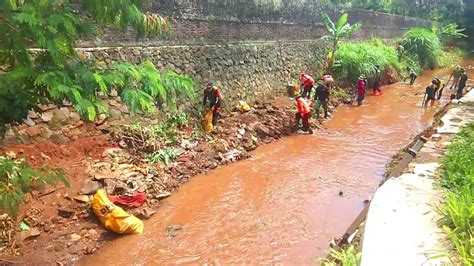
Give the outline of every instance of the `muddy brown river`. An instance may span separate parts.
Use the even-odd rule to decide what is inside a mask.
[[[398,84],[383,87],[383,96],[368,96],[363,106],[342,106],[333,114],[333,118],[324,124],[325,129],[317,131],[314,135],[299,135],[285,138],[260,148],[253,153],[253,158],[216,169],[205,175],[195,177],[162,203],[156,215],[150,220],[145,222],[145,232],[140,235],[124,236],[110,242],[99,252],[81,261],[82,265],[140,265],[201,264],[285,264],[300,265],[317,264],[318,258],[326,254],[331,239],[342,235],[364,206],[363,201],[374,193],[384,174],[385,166],[394,154],[431,123],[432,118],[437,109],[443,102],[428,108],[421,108],[421,93],[435,75],[446,71],[427,71],[413,86]],[[446,90],[444,102],[452,91]],[[182,229],[171,232],[169,226]],[[344,196],[338,196],[341,190]]]

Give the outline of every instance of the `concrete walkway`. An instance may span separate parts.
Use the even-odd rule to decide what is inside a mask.
[[[362,260],[361,265],[365,266],[394,265],[402,265],[406,266],[417,265],[453,265],[448,255],[451,251],[449,240],[443,231],[438,225],[439,216],[436,211],[436,206],[442,202],[442,193],[435,185],[438,174],[439,160],[452,139],[460,130],[461,126],[474,120],[474,88],[457,105],[457,101],[452,104],[452,108],[442,117],[443,124],[425,145],[403,175],[389,180],[377,191],[371,203],[366,223],[362,246]]]

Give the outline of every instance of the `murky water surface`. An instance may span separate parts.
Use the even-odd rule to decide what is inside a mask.
[[[325,255],[331,239],[342,235],[364,206],[363,201],[374,193],[384,173],[385,167],[393,155],[413,137],[431,123],[432,117],[439,105],[425,109],[421,107],[421,93],[433,77],[446,71],[426,72],[413,86],[398,84],[383,87],[383,97],[369,96],[362,107],[344,106],[339,108],[332,119],[324,124],[325,130],[317,131],[313,136],[301,135],[289,137],[257,149],[252,159],[216,169],[208,174],[196,177],[163,202],[157,214],[145,224],[145,234],[122,237],[109,243],[97,254],[82,261],[86,265],[218,264],[292,264],[305,265],[317,263],[317,257]],[[166,227],[180,224],[182,229],[172,234],[168,233]],[[445,96],[451,93],[447,90]],[[339,196],[341,190],[344,196]]]

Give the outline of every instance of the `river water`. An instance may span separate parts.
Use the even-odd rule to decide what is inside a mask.
[[[150,220],[145,222],[145,232],[140,235],[124,236],[110,242],[99,252],[81,261],[82,265],[227,264],[296,264],[300,265],[317,264],[317,258],[326,254],[331,239],[342,235],[364,206],[363,201],[374,193],[382,179],[386,165],[394,154],[431,123],[434,114],[452,91],[446,90],[444,100],[433,107],[421,108],[421,93],[435,75],[446,74],[445,70],[425,72],[413,86],[398,84],[383,87],[383,96],[368,96],[363,106],[342,106],[333,114],[333,118],[324,124],[325,129],[316,131],[314,135],[300,135],[288,137],[256,149],[251,159],[218,168],[205,175],[195,177],[162,203],[156,215]],[[169,225],[181,229],[170,233]]]

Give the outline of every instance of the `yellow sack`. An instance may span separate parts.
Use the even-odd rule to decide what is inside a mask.
[[[293,88],[293,95],[295,96],[299,94],[300,90],[298,83],[296,82]]]
[[[251,108],[250,107],[245,101],[240,100],[238,104],[237,106],[236,104],[236,109],[241,112],[243,113],[246,112],[250,111]]]
[[[94,212],[99,219],[107,229],[120,234],[135,234],[142,233],[144,229],[144,225],[142,221],[136,217],[125,212],[122,208],[117,206],[110,201],[105,190],[103,189],[99,189],[94,196],[91,204]]]
[[[204,111],[204,112],[202,124],[204,131],[208,133],[213,131],[213,125],[212,123],[213,113],[212,109],[208,109],[210,110]]]

